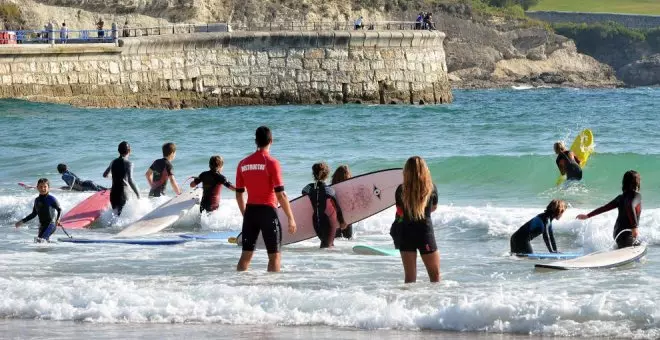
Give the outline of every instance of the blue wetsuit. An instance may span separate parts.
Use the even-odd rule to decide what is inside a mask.
[[[32,212],[21,221],[24,223],[29,221],[38,216],[40,225],[38,236],[38,238],[48,240],[51,235],[56,231],[56,223],[59,219],[61,214],[61,208],[56,198],[49,194],[45,195],[40,195],[35,199]]]
[[[70,171],[66,170],[62,175],[62,180],[66,183],[70,190],[81,191],[97,191],[108,190],[104,187],[100,186],[89,180],[83,181],[80,178]]]
[[[511,253],[518,254],[532,254],[533,250],[530,241],[536,237],[542,234],[545,243],[550,253],[557,253],[557,248],[552,227],[552,220],[545,212],[538,215],[526,223],[513,234],[510,241]]]

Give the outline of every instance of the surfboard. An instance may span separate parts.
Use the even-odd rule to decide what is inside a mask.
[[[368,173],[353,177],[345,181],[332,185],[335,190],[338,202],[347,224],[355,223],[378,213],[394,205],[396,187],[403,182],[402,168],[382,170]],[[282,209],[278,207],[277,212],[282,230],[282,246],[313,238],[316,234],[313,225],[313,210],[309,199],[305,196],[300,196],[290,201],[291,209],[297,225],[297,231],[293,234],[288,234],[288,220]],[[257,248],[264,248],[263,238],[259,236],[257,242]],[[242,238],[239,233],[236,245],[242,246]]]
[[[180,218],[182,213],[194,207],[199,201],[199,197],[202,190],[197,187],[173,198],[130,225],[117,234],[118,237],[131,237],[142,236],[156,233],[172,225]]]
[[[595,252],[575,259],[554,262],[543,264],[535,264],[535,268],[542,271],[559,270],[594,269],[602,269],[618,267],[640,260],[646,254],[647,250],[646,245],[630,247],[619,249]]]
[[[58,242],[62,242],[84,244],[97,244],[101,243],[110,244],[120,244],[143,245],[172,245],[184,243],[190,241],[189,239],[177,238],[179,239],[96,239],[74,238],[58,238]]]
[[[352,248],[354,253],[362,255],[369,255],[392,256],[397,256],[401,253],[396,249],[382,248],[374,247],[367,245],[357,245]]]
[[[526,254],[521,253],[517,254],[512,254],[518,257],[537,260],[551,260],[570,259],[574,259],[584,255],[585,254],[579,253],[536,253]]]
[[[594,149],[594,137],[592,131],[589,129],[585,129],[577,135],[570,148],[570,149],[580,161],[580,167],[584,168],[586,165],[590,156]],[[558,185],[562,184],[566,179],[566,175],[560,175],[556,183]]]
[[[110,190],[105,190],[97,192],[81,202],[61,217],[60,222],[65,229],[79,229],[88,227],[101,216],[102,212],[110,205]]]
[[[234,231],[226,231],[224,232],[214,232],[203,234],[182,234],[178,236],[186,239],[203,240],[207,240],[224,241],[228,242],[232,238],[236,238],[238,232]]]

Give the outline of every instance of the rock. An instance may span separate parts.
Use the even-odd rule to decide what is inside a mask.
[[[619,70],[618,75],[627,85],[641,86],[660,85],[660,54],[655,54],[646,58],[626,65]]]

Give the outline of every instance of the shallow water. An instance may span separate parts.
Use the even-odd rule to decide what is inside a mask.
[[[456,91],[456,103],[444,106],[294,106],[225,108],[175,111],[87,109],[12,101],[0,101],[0,139],[0,273],[0,328],[6,337],[78,338],[103,337],[179,338],[183,336],[237,338],[259,336],[270,338],[424,338],[486,335],[507,339],[516,334],[552,336],[651,338],[660,337],[658,297],[660,220],[660,179],[653,173],[660,165],[660,123],[655,106],[660,98],[660,89],[592,90],[548,89],[526,90]],[[109,185],[100,175],[116,154],[116,145],[123,139],[132,144],[135,177],[145,197],[147,192],[143,173],[153,160],[160,157],[160,146],[167,141],[177,142],[177,157],[173,163],[178,182],[206,170],[209,156],[217,153],[225,157],[225,175],[233,180],[238,160],[253,151],[253,129],[262,124],[272,127],[275,140],[271,153],[282,162],[287,193],[294,197],[311,178],[311,164],[324,159],[333,167],[346,162],[355,174],[403,165],[406,158],[417,153],[427,159],[440,194],[440,208],[432,215],[441,256],[442,283],[429,284],[420,260],[418,284],[404,285],[400,258],[353,255],[351,247],[360,243],[392,248],[388,232],[394,213],[391,209],[357,224],[354,240],[338,240],[334,250],[319,250],[315,239],[284,248],[282,274],[266,274],[266,253],[258,252],[248,273],[234,272],[240,250],[226,243],[196,241],[177,246],[157,247],[120,245],[33,244],[36,226],[15,230],[12,223],[28,214],[36,193],[17,187],[16,182],[32,182],[47,176],[55,186],[63,185],[54,167],[64,161],[80,177]],[[614,270],[541,273],[533,272],[534,261],[511,258],[507,254],[510,235],[554,198],[565,198],[572,206],[554,226],[560,250],[586,252],[610,248],[615,211],[580,223],[574,217],[609,201],[619,193],[622,173],[632,168],[642,173],[643,210],[639,232],[651,246],[645,262]],[[593,129],[597,146],[580,184],[554,188],[557,173],[551,146],[557,139],[569,143],[582,128]],[[232,193],[224,191],[221,209],[206,217],[192,210],[176,226],[154,237],[175,237],[178,233],[240,230],[241,218]],[[167,199],[132,201],[118,220],[108,212],[89,230],[69,232],[79,237],[110,237]],[[90,194],[52,191],[67,211]],[[542,240],[533,241],[536,251],[545,251]]]

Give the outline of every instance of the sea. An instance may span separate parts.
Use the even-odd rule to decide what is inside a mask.
[[[659,88],[611,89],[520,89],[456,90],[454,103],[446,105],[361,105],[265,106],[175,110],[85,108],[11,100],[0,100],[0,339],[87,339],[92,338],[191,339],[456,339],[589,338],[658,339],[660,335],[660,175]],[[353,245],[394,248],[388,231],[394,218],[393,207],[354,225],[354,239],[336,239],[334,249],[319,249],[318,238],[283,247],[281,273],[266,273],[266,251],[256,251],[249,272],[235,272],[241,249],[224,241],[194,241],[174,246],[145,246],[106,244],[33,243],[38,227],[35,220],[18,229],[13,224],[30,213],[37,191],[18,187],[18,182],[36,185],[37,178],[46,177],[65,212],[92,194],[66,191],[55,166],[65,162],[76,175],[109,186],[101,174],[117,155],[117,144],[125,139],[131,144],[135,178],[143,198],[130,201],[119,219],[106,211],[90,230],[68,230],[73,237],[109,238],[170,198],[147,199],[146,169],[161,156],[161,144],[172,141],[178,146],[173,171],[179,183],[208,169],[209,156],[220,154],[225,162],[223,173],[233,182],[238,161],[255,150],[254,129],[265,124],[273,130],[272,155],[280,160],[287,194],[293,199],[312,178],[311,164],[325,160],[332,169],[346,163],[354,175],[403,166],[408,156],[419,155],[427,161],[439,194],[439,205],[432,218],[441,260],[441,283],[431,284],[420,259],[416,283],[404,284],[400,257],[355,255]],[[552,198],[566,199],[570,207],[554,225],[559,251],[587,253],[611,249],[616,210],[581,222],[574,217],[608,203],[621,192],[622,174],[631,168],[640,172],[643,207],[639,227],[641,238],[650,247],[644,261],[616,269],[549,272],[535,272],[534,261],[509,255],[509,238],[520,226],[541,212]],[[206,216],[191,208],[173,227],[151,237],[172,239],[183,233],[240,232],[242,219],[232,191],[223,190],[220,209]],[[595,147],[581,182],[558,186],[553,143],[560,140],[569,144],[586,127],[594,132]],[[536,252],[547,252],[541,237],[531,242]],[[53,239],[67,236],[58,230]]]

